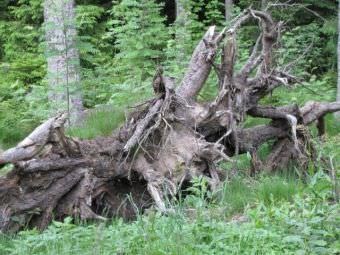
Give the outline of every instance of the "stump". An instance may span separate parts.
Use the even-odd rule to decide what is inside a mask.
[[[138,107],[130,116],[125,124],[108,137],[89,140],[81,140],[66,136],[64,132],[64,124],[67,118],[66,114],[61,114],[48,120],[35,129],[32,133],[15,147],[0,154],[0,167],[10,163],[15,167],[5,176],[0,178],[0,230],[4,232],[14,232],[26,227],[46,228],[52,219],[62,219],[67,216],[82,219],[93,219],[104,220],[109,217],[118,216],[133,218],[136,212],[154,205],[161,211],[166,212],[165,196],[175,196],[184,184],[198,176],[204,176],[212,188],[216,188],[221,181],[222,175],[216,164],[222,160],[231,161],[233,156],[244,153],[251,153],[252,175],[261,170],[272,171],[284,167],[292,160],[305,164],[308,160],[308,125],[314,122],[323,123],[324,114],[340,110],[340,103],[326,103],[310,102],[303,106],[291,105],[276,107],[259,105],[259,101],[279,86],[289,86],[299,81],[286,68],[275,66],[272,53],[280,31],[282,23],[273,21],[272,17],[267,12],[246,9],[230,26],[217,33],[215,25],[209,28],[195,49],[183,79],[177,86],[171,78],[165,76],[160,68],[157,72],[152,83],[155,93],[155,98]],[[237,57],[236,36],[241,26],[252,19],[258,22],[262,31],[248,60],[238,72],[234,68]],[[218,94],[214,100],[204,103],[197,101],[197,97],[213,68],[219,76]],[[270,124],[245,128],[241,128],[246,115],[271,119]],[[275,141],[266,162],[262,162],[257,155],[258,148],[267,141]],[[221,51],[221,64],[215,63]],[[320,131],[324,132],[321,124]]]

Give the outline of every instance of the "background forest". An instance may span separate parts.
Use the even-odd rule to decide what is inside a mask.
[[[274,18],[285,22],[277,54],[280,66],[294,61],[294,74],[302,80],[292,88],[279,88],[262,104],[283,105],[293,102],[301,105],[310,100],[325,101],[335,101],[337,92],[338,1],[332,0],[266,1],[237,0],[233,1],[203,0],[80,0],[76,3],[76,29],[78,34],[76,44],[80,60],[80,80],[83,104],[86,113],[82,124],[68,128],[68,134],[81,138],[89,138],[108,135],[125,120],[125,115],[129,108],[152,96],[152,81],[157,68],[162,66],[165,73],[178,81],[182,78],[194,48],[208,26],[215,24],[220,28],[225,26],[244,9],[250,6],[257,9],[267,8]],[[251,179],[248,175],[247,155],[238,156],[238,172],[216,193],[210,192],[204,179],[195,180],[188,196],[183,200],[169,201],[169,206],[175,209],[175,214],[166,216],[151,211],[131,223],[116,219],[109,223],[93,224],[81,222],[74,223],[70,217],[63,222],[54,222],[42,234],[36,230],[21,231],[17,236],[0,235],[0,254],[238,254],[340,254],[340,208],[337,202],[339,194],[337,179],[340,162],[340,122],[332,114],[326,117],[327,133],[322,140],[315,137],[314,142],[319,150],[318,163],[310,166],[306,174],[295,167],[284,173],[273,176],[261,175]],[[8,149],[25,137],[40,123],[55,113],[52,103],[48,98],[49,93],[47,63],[48,55],[45,31],[43,0],[0,0],[0,149]],[[258,36],[257,24],[249,22],[242,29],[238,36],[239,68],[248,57]],[[217,94],[217,75],[212,72],[203,91],[199,95],[200,101],[207,101]],[[247,118],[245,125],[265,122],[258,118]],[[264,144],[260,154],[265,155],[268,151]],[[176,9],[176,4],[182,6],[181,10]],[[328,173],[336,171],[333,177]]]

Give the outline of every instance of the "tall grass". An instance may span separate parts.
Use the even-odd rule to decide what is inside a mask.
[[[124,122],[125,118],[124,110],[120,108],[116,108],[109,106],[105,107],[102,107],[98,109],[91,110],[89,114],[85,118],[82,124],[76,127],[69,128],[67,131],[67,134],[72,136],[77,137],[84,139],[89,139],[94,138],[98,136],[107,136],[111,134],[118,126]]]
[[[231,215],[242,212],[248,204],[254,203],[256,197],[254,191],[254,186],[250,182],[240,178],[241,177],[237,177],[228,182],[224,183],[222,191],[222,198],[221,203],[226,205],[228,214]]]
[[[235,177],[231,181],[224,183],[221,196],[221,203],[226,205],[228,213],[230,216],[237,213],[242,213],[248,205],[254,204],[256,201],[267,205],[283,201],[291,201],[294,195],[303,189],[303,185],[301,181],[292,177],[285,175],[276,175],[274,176],[262,176],[257,179],[243,178],[239,176]]]
[[[261,181],[255,189],[257,199],[267,205],[271,203],[276,203],[282,201],[291,201],[293,198],[293,196],[302,190],[303,186],[302,182],[297,179],[289,177],[281,176],[266,177],[263,177]]]

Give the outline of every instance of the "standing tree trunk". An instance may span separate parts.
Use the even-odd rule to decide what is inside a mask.
[[[179,22],[180,22],[179,20],[183,18],[184,11],[183,0],[177,0],[175,1],[176,3],[176,21]],[[183,21],[182,19],[181,21]]]
[[[79,54],[76,45],[76,39],[77,35],[75,21],[75,15],[74,0],[45,0],[44,6],[45,31],[47,46],[47,68],[49,89],[49,93],[48,97],[54,112],[66,109],[69,114],[71,122],[74,123],[79,120],[83,109],[82,96],[80,80],[80,71]]]
[[[228,23],[230,21],[232,14],[233,5],[233,1],[231,0],[225,0],[225,19]]]
[[[338,35],[337,52],[337,69],[338,73],[337,82],[337,98],[336,98],[339,103],[340,101],[340,2],[339,0],[338,9]],[[336,119],[340,121],[340,113],[338,112],[336,112],[335,115]]]
[[[188,0],[177,0],[175,1],[176,5],[176,40],[177,44],[179,47],[179,51],[177,56],[176,61],[180,69],[184,69],[186,65],[185,57],[186,55],[186,44],[190,41],[190,33],[187,28],[189,20],[188,9],[189,8],[188,3],[189,5]]]
[[[268,2],[267,0],[261,0],[261,10],[265,10],[267,6]]]

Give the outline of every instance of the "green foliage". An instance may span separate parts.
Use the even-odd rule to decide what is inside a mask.
[[[79,34],[78,42],[77,43],[77,47],[80,53],[81,63],[82,68],[84,73],[99,67],[101,64],[109,62],[113,56],[113,52],[112,45],[104,37],[106,30],[106,22],[100,22],[104,17],[105,13],[105,9],[102,7],[94,5],[78,5],[76,8],[76,18],[77,30]]]
[[[114,71],[111,63],[114,56],[114,51],[111,40],[106,36],[107,24],[105,8],[95,5],[78,5],[76,9],[76,14],[77,28],[79,33],[77,46],[79,50],[80,56],[82,76],[81,78],[85,107],[90,108],[100,104],[106,104],[113,92],[112,88],[114,87],[115,79],[113,75]]]
[[[0,19],[0,95],[0,144],[6,147],[11,146],[16,142],[24,137],[39,120],[30,110],[30,105],[35,103],[26,101],[26,95],[30,94],[33,84],[39,84],[45,75],[44,65],[45,61],[40,46],[39,48],[41,31],[39,25],[42,14],[40,8],[41,0],[21,0],[14,6],[5,6],[9,9],[7,15],[4,19]]]
[[[268,103],[276,105],[284,105],[293,103],[297,103],[298,105],[302,105],[309,101],[334,101],[336,94],[336,82],[334,73],[328,73],[319,79],[314,75],[310,76],[308,80],[301,83],[292,88],[287,88],[283,87],[279,88],[273,92],[272,96],[267,98],[262,101],[266,104]]]
[[[205,7],[205,14],[206,18],[204,22],[207,25],[214,25],[221,26],[225,24],[224,9],[224,4],[220,1],[216,0],[212,0],[208,2],[208,3]]]
[[[301,77],[305,77],[312,74],[320,74],[320,71],[329,70],[334,67],[335,63],[334,53],[336,48],[334,42],[334,36],[330,38],[324,37],[325,33],[325,29],[317,23],[312,23],[302,26],[297,26],[288,31],[286,31],[282,37],[282,46],[277,53],[280,57],[277,64],[283,66],[292,63],[291,66],[297,75]],[[314,65],[317,61],[318,65]]]
[[[173,76],[180,80],[185,71],[194,49],[199,41],[203,36],[208,26],[215,25],[221,28],[225,24],[223,10],[223,4],[216,0],[210,1],[206,4],[204,0],[186,0],[181,2],[184,8],[182,15],[175,23],[170,26],[170,32],[171,38],[168,40],[166,50],[166,60],[164,63],[165,69]]]
[[[41,0],[18,0],[16,4],[18,6],[10,6],[9,9],[11,12],[15,17],[17,19],[25,23],[32,24],[39,24],[42,22],[43,10],[42,5],[43,1]]]
[[[1,129],[0,136],[0,142],[5,148],[9,147],[14,146],[16,142],[24,138],[31,130],[32,126],[37,124],[37,122],[33,116],[29,115],[24,112],[18,112],[18,109],[22,109],[23,105],[28,108],[28,105],[21,102],[13,99],[14,100],[7,100],[0,103],[0,131]],[[20,125],[20,128],[17,127]]]
[[[133,0],[123,0],[115,3],[111,11],[113,19],[108,23],[111,25],[110,32],[115,40],[115,46],[117,53],[115,56],[116,72],[126,78],[123,79],[132,78],[138,86],[139,82],[144,81],[146,77],[153,75],[156,66],[161,63],[165,56],[162,50],[165,46],[168,39],[168,33],[164,23],[166,18],[160,16],[160,11],[161,5],[152,0],[143,0],[139,1]]]

